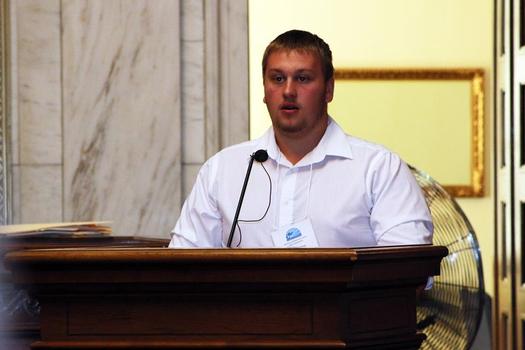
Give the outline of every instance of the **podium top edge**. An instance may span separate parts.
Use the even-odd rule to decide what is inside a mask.
[[[360,260],[390,260],[430,258],[441,258],[447,255],[448,251],[446,247],[429,245],[408,245],[404,246],[389,246],[358,248],[309,248],[279,249],[275,248],[255,249],[183,249],[161,248],[123,248],[119,247],[83,248],[32,249],[9,252],[4,259],[5,266],[9,269],[19,267],[40,265],[101,263],[106,264],[171,264],[244,263],[253,264],[274,262],[310,264],[323,263],[350,263]]]

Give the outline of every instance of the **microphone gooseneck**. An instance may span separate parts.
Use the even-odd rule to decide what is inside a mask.
[[[227,243],[227,247],[230,248],[238,221],[238,218],[242,204],[247,185],[253,164],[254,160],[261,163],[268,159],[268,153],[264,150],[260,149],[253,153],[250,157],[249,163],[245,177],[239,200],[236,210],[234,218]]]

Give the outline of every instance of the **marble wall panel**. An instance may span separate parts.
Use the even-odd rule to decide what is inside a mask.
[[[22,212],[21,203],[21,190],[22,186],[21,179],[20,165],[10,164],[8,176],[10,176],[10,185],[11,194],[9,203],[10,207],[10,219],[9,223],[21,223]]]
[[[241,142],[247,140],[249,136],[249,110],[248,67],[248,0],[224,0],[219,2],[220,24],[219,40],[220,44],[220,63],[221,81],[220,85],[221,103],[220,131],[221,135],[221,147]]]
[[[182,143],[182,199],[184,200],[191,190],[198,170],[206,158],[206,139],[205,130],[206,126],[204,97],[205,91],[205,72],[204,21],[204,2],[200,0],[181,0],[181,40],[182,50],[181,73],[182,101],[182,131],[181,135]],[[179,213],[175,213],[177,218]]]
[[[61,181],[62,177],[62,169],[60,165],[22,165],[17,167],[20,183],[24,185],[20,187],[20,200],[19,205],[22,210],[19,213],[19,222],[25,223],[62,222],[62,185]]]
[[[60,4],[58,0],[21,0],[10,2],[9,32],[10,56],[10,87],[9,93],[10,110],[7,133],[7,150],[11,167],[8,171],[8,222],[13,223],[55,222],[62,220],[62,181],[61,166],[62,160],[61,97],[60,23]]]
[[[10,112],[8,116],[6,116],[6,132],[8,144],[6,146],[8,154],[8,158],[11,164],[20,164],[20,157],[18,131],[18,74],[17,49],[18,45],[17,40],[17,7],[10,3],[8,3],[8,17],[4,19],[4,25],[8,34],[8,40],[6,40],[8,60],[8,62],[6,73],[10,78],[10,82],[7,86],[6,92],[7,94],[7,102],[10,107]]]
[[[248,95],[248,84],[247,73],[243,71],[247,66],[248,43],[247,38],[247,0],[200,1],[184,0],[182,4],[183,42],[182,78],[183,96],[183,170],[182,175],[183,199],[189,194],[202,163],[208,158],[225,146],[248,139],[248,99],[243,97]]]
[[[181,73],[182,79],[182,114],[183,118],[182,123],[182,139],[183,159],[184,163],[201,163],[205,161],[205,120],[204,115],[205,111],[204,98],[204,63],[203,61],[204,49],[202,41],[183,41],[182,46],[182,65],[183,69]]]
[[[17,51],[18,121],[19,163],[24,164],[60,164],[62,160],[61,145],[61,77],[60,46],[60,4],[58,0],[20,0],[12,3],[16,8]]]
[[[181,0],[181,36],[183,40],[192,41],[202,41],[204,37],[204,5],[203,0]]]
[[[11,2],[12,84],[11,98],[12,104],[11,135],[11,169],[13,222],[56,221],[107,219],[115,221],[114,229],[117,234],[139,234],[165,237],[177,219],[182,201],[190,191],[199,168],[205,160],[226,145],[248,139],[248,101],[238,97],[248,93],[245,66],[247,62],[247,0],[204,1],[200,0],[67,0],[19,0]]]
[[[220,98],[220,52],[221,42],[219,40],[220,24],[219,13],[219,6],[216,2],[206,1],[204,4],[204,24],[205,80],[205,93],[204,97],[205,111],[205,124],[206,158],[210,157],[220,149],[220,121],[221,117]]]
[[[185,200],[190,193],[192,189],[196,179],[199,171],[202,165],[200,164],[196,164],[194,165],[185,165],[183,168],[182,174],[183,178],[183,186],[182,191],[183,197]],[[178,212],[174,215],[178,218],[179,214]]]
[[[112,220],[115,234],[135,234],[162,237],[168,237],[181,203],[181,173],[180,70],[180,45],[179,0],[141,0],[129,1],[107,0],[80,0],[62,2],[63,43],[64,187],[65,219],[70,220]]]

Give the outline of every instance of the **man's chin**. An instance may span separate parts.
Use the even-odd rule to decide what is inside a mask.
[[[278,124],[273,127],[275,127],[279,130],[284,133],[291,134],[298,133],[302,131],[304,127],[304,126],[300,124],[296,124],[278,123]]]

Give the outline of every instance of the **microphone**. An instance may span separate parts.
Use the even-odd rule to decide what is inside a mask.
[[[265,150],[260,149],[255,152],[255,153],[251,155],[256,161],[261,163],[266,161],[268,158],[269,157],[267,151]]]
[[[236,211],[227,243],[227,247],[230,248],[238,221],[238,218],[242,204],[247,185],[254,159],[255,160],[261,163],[266,161],[268,158],[268,154],[266,150],[259,149],[250,156],[250,159],[240,196]]]

